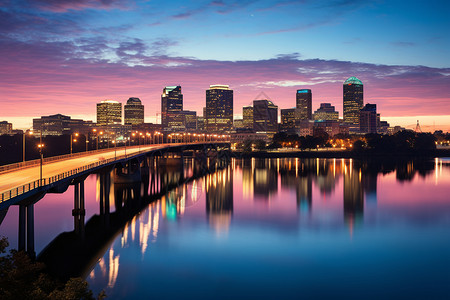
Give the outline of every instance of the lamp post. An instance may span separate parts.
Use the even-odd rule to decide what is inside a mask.
[[[26,131],[24,131],[23,134],[23,162],[25,162],[26,158],[26,153],[25,149],[26,145]],[[28,134],[31,135],[34,133],[31,131],[29,131]]]
[[[43,150],[44,144],[40,143],[38,145],[40,156],[40,177],[39,186],[42,186],[42,182],[43,168]]]
[[[76,138],[77,137],[78,137],[79,134],[77,133],[73,134],[72,132],[70,142],[70,154],[74,153],[73,152],[73,143],[71,142],[77,142],[77,139],[74,139],[73,136],[74,134]]]

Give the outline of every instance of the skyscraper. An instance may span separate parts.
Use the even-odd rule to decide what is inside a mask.
[[[343,87],[343,117],[344,123],[348,124],[352,128],[357,130],[359,129],[360,115],[360,111],[363,107],[363,84],[358,78],[354,77],[350,77],[344,82]]]
[[[253,106],[244,106],[243,109],[243,124],[244,128],[253,129]]]
[[[360,114],[360,132],[363,133],[377,133],[377,119],[376,104],[370,104],[368,103],[361,109]]]
[[[183,123],[184,117],[181,113],[183,109],[183,95],[181,92],[181,86],[168,86],[163,89],[163,92],[161,98],[161,119],[162,129],[166,131],[176,131],[184,129]]]
[[[122,124],[122,104],[116,101],[110,100],[104,100],[97,104],[97,125],[102,126],[114,124]]]
[[[297,118],[299,120],[311,120],[312,118],[312,93],[310,89],[299,89],[301,90],[297,90],[296,97],[296,106],[298,115]]]
[[[253,100],[253,120],[254,118],[253,128],[255,132],[265,132],[271,134],[275,134],[278,130],[278,122],[277,118],[278,114],[278,107],[272,101],[266,100]]]
[[[293,108],[289,108],[291,109],[281,109],[281,130],[287,132],[295,132],[296,118],[296,113],[297,109]]]
[[[206,90],[206,104],[205,127],[208,132],[221,132],[231,130],[233,123],[233,90],[229,89],[229,85],[211,85],[209,90]]]
[[[141,102],[142,101],[138,98],[133,97],[129,98],[126,105],[124,105],[124,124],[136,125],[143,124],[144,122],[144,107]]]

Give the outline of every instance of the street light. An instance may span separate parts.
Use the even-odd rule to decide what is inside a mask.
[[[77,139],[75,138],[74,140],[73,135],[75,135],[75,137],[79,137],[78,136],[79,134],[77,133],[73,134],[72,132],[70,142],[70,154],[72,154],[73,153],[72,142],[77,142]]]
[[[42,182],[43,166],[43,151],[44,145],[43,143],[39,143],[38,145],[40,156],[40,177],[39,186],[42,186]]]
[[[26,131],[23,131],[23,161],[24,163],[26,159],[25,155],[26,157],[25,145],[26,147]],[[33,132],[31,131],[28,132],[29,135],[33,135]]]

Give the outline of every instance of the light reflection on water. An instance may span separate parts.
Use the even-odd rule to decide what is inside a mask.
[[[450,293],[450,159],[438,159],[427,161],[384,162],[337,159],[316,159],[281,158],[265,159],[232,160],[228,167],[173,189],[129,220],[110,244],[105,247],[94,267],[86,271],[88,284],[97,292],[104,288],[110,299],[127,298],[199,298],[215,299],[248,298],[279,299],[292,298],[323,298],[378,299],[383,298],[450,299]],[[35,223],[36,249],[38,253],[61,232],[73,230],[72,205],[73,190],[71,186],[65,194],[48,194],[35,205]],[[95,174],[86,179],[86,220],[99,213],[100,181]],[[109,201],[112,213],[117,203],[138,197],[139,189],[111,184]],[[17,245],[17,207],[11,207],[0,228],[1,235],[6,235],[13,246]],[[165,169],[161,177],[174,182],[180,178],[182,171],[186,177],[191,174],[194,167],[193,160],[184,171],[176,167]]]
[[[335,159],[267,159],[233,160],[229,167],[171,191],[128,223],[87,279],[95,291],[105,289],[110,298],[136,297],[229,299],[234,298],[273,298],[321,297],[374,298],[387,297],[402,298],[445,298],[449,297],[450,271],[450,201],[448,195],[450,188],[450,165],[439,159],[432,162],[414,162],[384,164]],[[135,230],[140,240],[133,240]],[[111,250],[115,256],[111,261]]]

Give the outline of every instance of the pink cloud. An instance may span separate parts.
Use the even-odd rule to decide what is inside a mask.
[[[183,88],[185,109],[201,112],[205,102],[205,90],[213,83],[229,84],[234,91],[234,113],[241,114],[243,105],[248,105],[259,92],[264,91],[281,109],[295,106],[295,89],[311,88],[313,93],[313,110],[322,102],[330,102],[342,113],[342,84],[347,77],[356,76],[364,82],[365,103],[376,103],[380,113],[384,116],[450,115],[450,68],[431,68],[420,66],[391,66],[328,60],[302,60],[295,55],[281,56],[271,59],[255,61],[217,61],[162,55],[161,44],[146,48],[139,40],[124,44],[115,49],[107,46],[99,40],[90,47],[78,48],[69,42],[53,43],[26,43],[5,41],[0,49],[0,69],[1,115],[16,116],[30,115],[37,116],[59,113],[70,115],[95,115],[95,104],[102,99],[113,99],[123,102],[132,96],[140,97],[146,107],[146,116],[153,116],[160,111],[160,95],[164,86],[179,84]],[[116,62],[95,58],[105,50],[116,52],[120,57],[120,61]],[[153,50],[153,55],[144,54],[146,49]],[[171,41],[159,42],[165,44]]]

